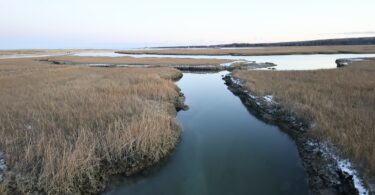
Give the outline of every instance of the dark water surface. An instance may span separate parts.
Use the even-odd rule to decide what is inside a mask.
[[[210,194],[214,195],[227,194],[252,194],[256,195],[267,194],[294,194],[299,195],[308,194],[307,175],[297,152],[296,146],[289,136],[282,132],[278,127],[267,124],[257,119],[248,112],[238,97],[234,96],[227,88],[221,78],[225,72],[210,74],[202,74],[184,73],[184,77],[177,83],[186,97],[186,102],[189,106],[190,110],[179,112],[177,118],[183,128],[181,140],[173,154],[159,167],[149,173],[128,178],[123,178],[110,186],[105,194],[115,195],[124,194],[138,195],[149,194],[174,195],[182,194],[193,195]]]

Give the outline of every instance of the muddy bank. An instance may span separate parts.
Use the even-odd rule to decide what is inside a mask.
[[[182,94],[178,94],[178,87],[169,79],[177,79],[183,76],[181,72],[171,68],[139,69],[107,69],[99,70],[94,68],[51,65],[46,63],[42,63],[34,59],[10,59],[1,61],[2,102],[8,102],[0,106],[7,116],[3,115],[0,150],[0,194],[60,194],[64,193],[73,194],[94,194],[103,190],[110,175],[117,174],[131,175],[157,163],[162,158],[167,157],[174,149],[178,143],[181,132],[181,128],[175,119],[177,110],[184,109],[184,99]],[[58,121],[46,119],[47,115],[58,119]],[[25,150],[32,151],[25,157]],[[27,105],[39,105],[37,108]],[[34,112],[32,117],[27,112]],[[85,142],[80,139],[83,135]],[[48,152],[49,159],[43,159],[47,156]],[[65,99],[59,97],[70,97]]]
[[[324,143],[311,137],[308,132],[309,126],[309,122],[292,115],[273,100],[273,96],[258,97],[253,95],[246,89],[242,85],[238,80],[233,79],[231,75],[227,75],[223,79],[228,88],[234,95],[238,96],[251,113],[257,117],[269,123],[278,125],[282,129],[294,139],[298,149],[301,158],[307,171],[309,180],[309,186],[312,194],[358,194],[358,188],[353,180],[353,176],[344,171],[340,163],[336,160],[334,155],[329,155],[325,149],[328,146]]]
[[[222,55],[241,56],[278,55],[306,54],[348,54],[371,53],[375,53],[375,45],[356,45],[346,46],[342,46],[276,46],[270,47],[248,48],[237,48],[233,49],[223,48],[198,48],[193,49],[179,48],[180,49],[172,48],[159,49],[137,50],[128,50],[116,51],[116,53],[123,54],[141,54],[164,55],[203,55],[218,56]]]
[[[77,65],[98,64],[123,65],[145,65],[162,66],[185,65],[198,66],[213,65],[220,66],[220,64],[227,63],[234,61],[229,59],[210,59],[188,58],[173,58],[151,57],[139,57],[123,56],[119,57],[85,56],[61,56],[57,57],[41,58],[41,60],[58,64],[73,64]]]
[[[117,163],[109,162],[104,159],[100,161],[100,167],[97,172],[93,176],[96,178],[90,178],[97,180],[95,188],[90,184],[91,181],[87,180],[87,185],[79,185],[80,193],[85,194],[100,194],[112,179],[113,177],[124,176],[129,177],[140,173],[152,167],[157,166],[165,161],[173,152],[178,144],[180,139],[180,134],[179,137],[174,144],[160,159],[156,160],[149,156],[145,155],[137,155],[129,156],[126,162],[117,161]],[[34,185],[30,183],[16,173],[6,170],[6,163],[3,158],[5,154],[0,151],[0,194],[27,194],[31,192],[36,195],[41,194],[46,194],[46,192],[38,188]],[[178,111],[183,110],[187,110],[188,106],[184,104],[185,100],[184,94],[180,92],[178,87],[179,94],[174,103],[174,110],[170,110],[170,115],[176,116]],[[177,124],[172,124],[172,130],[181,133],[181,126]]]
[[[119,64],[115,63],[111,64],[110,63],[96,64],[89,64],[91,63],[85,64],[77,63],[73,61],[65,60],[61,60],[39,59],[42,61],[50,63],[56,65],[85,65],[91,67],[111,68],[120,67],[124,68],[128,67],[141,68],[169,67],[178,69],[179,70],[189,72],[217,72],[225,70],[231,71],[235,69],[240,69],[244,70],[248,69],[267,68],[271,68],[276,66],[276,64],[268,62],[262,63],[258,63],[254,61],[239,61],[241,62],[236,61],[225,63],[221,65],[209,64],[200,64],[202,65],[194,64],[176,64],[178,65],[172,64],[161,65],[143,64]]]
[[[342,67],[347,66],[355,62],[363,61],[372,60],[375,58],[344,58],[342,59],[338,59],[334,62],[336,63],[338,68]]]
[[[3,180],[3,175],[5,171],[6,168],[4,159],[3,158],[3,152],[0,151],[0,184]]]
[[[240,52],[238,53],[234,52],[212,53],[204,53],[206,52],[200,53],[182,53],[178,52],[174,53],[175,52],[167,53],[153,52],[147,51],[143,53],[139,53],[131,51],[126,51],[114,52],[118,54],[137,55],[159,55],[162,57],[163,55],[176,56],[183,55],[190,56],[188,55],[205,56],[213,56],[211,57],[220,56],[239,56],[237,57],[246,56],[268,56],[289,55],[316,55],[321,54],[325,55],[334,54],[371,54],[375,53],[375,49],[372,51],[368,52],[360,50],[361,51],[354,51],[350,50],[346,51],[303,51],[281,52],[283,51],[277,52],[279,51],[271,52],[260,52],[254,53],[248,52],[244,53]],[[226,49],[221,49],[224,50]],[[235,49],[230,49],[233,50]]]

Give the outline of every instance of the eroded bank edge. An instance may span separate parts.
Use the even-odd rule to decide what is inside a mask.
[[[317,140],[307,133],[310,125],[302,119],[294,116],[274,100],[273,96],[268,95],[263,97],[258,97],[246,89],[240,80],[233,78],[231,73],[223,77],[223,79],[231,92],[240,98],[243,103],[252,114],[264,121],[277,125],[294,139],[301,158],[308,174],[309,184],[310,189],[313,194],[359,194],[364,195],[369,194],[369,190],[365,186],[362,179],[358,175],[352,164],[349,160],[341,158],[336,152],[335,148],[325,140]]]

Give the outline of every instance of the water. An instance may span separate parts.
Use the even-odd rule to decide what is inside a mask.
[[[63,56],[67,54],[15,54],[13,55],[0,55],[0,59],[8,59],[29,58],[44,57],[59,56]]]
[[[171,58],[183,58],[206,59],[230,59],[234,61],[243,60],[261,62],[271,62],[277,64],[276,69],[279,70],[304,70],[327,69],[331,69],[337,67],[335,60],[341,58],[356,58],[371,57],[375,57],[375,54],[320,54],[306,55],[308,54],[300,55],[280,55],[258,56],[236,56],[224,55],[220,56],[198,55],[158,55],[144,54],[138,55],[128,54],[124,54],[112,53],[109,52],[105,53],[87,53],[75,54],[81,56],[92,56],[115,57],[127,56],[139,58],[146,57]]]
[[[173,154],[158,168],[154,169],[151,173],[123,179],[110,187],[105,194],[112,195],[126,194],[139,195],[153,194],[174,195],[178,194],[195,195],[213,194],[217,195],[226,194],[268,194],[278,194],[299,195],[308,194],[307,175],[298,154],[296,146],[289,136],[281,131],[278,127],[264,123],[250,114],[238,98],[231,93],[224,84],[220,76],[226,72],[211,74],[202,74],[184,73],[184,77],[177,83],[186,97],[186,103],[190,106],[190,110],[179,112],[177,118],[183,128],[181,140]]]
[[[88,57],[92,56],[97,57],[121,57],[125,56],[124,54],[120,54],[113,52],[84,52],[82,53],[77,53],[72,55],[75,56],[79,56]]]

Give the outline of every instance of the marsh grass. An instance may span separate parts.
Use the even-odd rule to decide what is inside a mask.
[[[227,63],[233,61],[229,59],[205,59],[183,58],[173,58],[153,57],[144,57],[138,58],[129,56],[119,57],[95,57],[73,56],[59,56],[57,57],[52,57],[44,58],[44,60],[48,60],[49,62],[74,64],[78,65],[81,64],[117,64],[140,65],[164,66],[177,65],[181,65],[200,66],[205,65],[203,66],[210,65],[219,66],[223,63]]]
[[[262,55],[278,55],[301,54],[325,54],[348,53],[375,53],[375,45],[352,45],[350,46],[289,46],[267,47],[241,48],[230,49],[226,48],[202,48],[186,49],[176,48],[164,49],[132,50],[118,51],[118,53],[131,54],[151,54],[174,55],[240,55],[238,56],[245,55],[251,56]]]
[[[0,149],[5,152],[5,160],[8,168],[5,176],[5,180],[0,187],[0,193],[14,194],[23,193],[72,194],[89,193],[96,193],[104,189],[105,183],[110,175],[120,173],[131,174],[156,162],[167,155],[174,147],[178,141],[179,135],[179,127],[175,120],[175,102],[178,97],[177,87],[169,78],[177,78],[181,73],[175,69],[165,68],[151,68],[147,69],[133,68],[95,68],[72,66],[55,66],[27,59],[0,60]]]
[[[375,61],[368,61],[357,63],[344,68],[329,70],[303,71],[235,71],[234,76],[244,81],[247,88],[259,95],[274,95],[281,104],[288,110],[310,122],[312,135],[328,140],[338,147],[340,151],[344,156],[349,157],[355,161],[365,174],[375,175],[375,122],[374,118],[375,114]]]
[[[109,50],[89,49],[23,49],[20,50],[0,50],[0,58],[6,56],[13,55],[11,56],[18,55],[53,55],[61,55],[77,53],[96,52],[114,52],[113,50]]]

